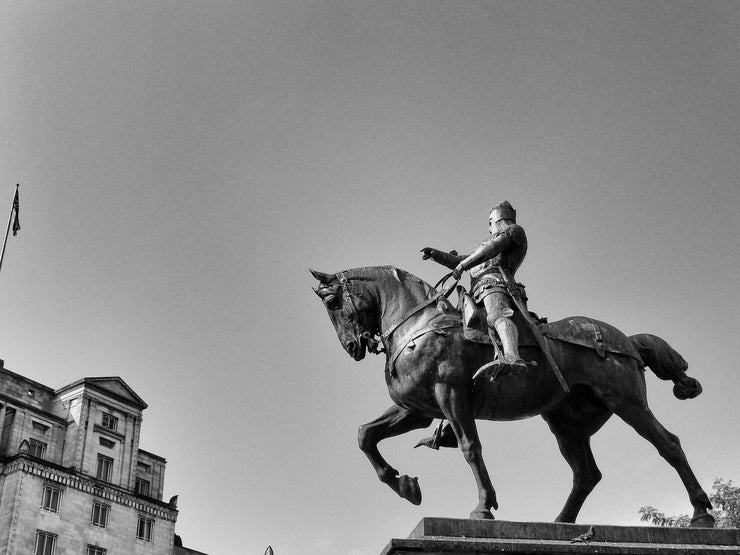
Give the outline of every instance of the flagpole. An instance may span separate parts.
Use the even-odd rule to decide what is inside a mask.
[[[16,192],[14,197],[14,201],[12,205],[3,243],[2,250],[0,253],[0,271],[1,269],[4,258],[6,246],[13,218],[13,214],[16,208],[15,200],[18,196],[19,183],[16,186]]]

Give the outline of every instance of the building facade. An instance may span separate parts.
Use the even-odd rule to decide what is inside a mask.
[[[176,496],[167,502],[162,501],[166,459],[138,447],[143,413],[147,405],[120,377],[97,377],[81,379],[60,389],[54,389],[7,370],[0,360],[0,555],[56,555],[65,554],[102,555],[174,555],[175,551]]]

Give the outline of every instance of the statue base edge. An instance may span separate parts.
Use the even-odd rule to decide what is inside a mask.
[[[675,528],[648,526],[632,526],[594,525],[595,534],[592,542],[570,542],[589,530],[590,524],[544,523],[539,522],[487,521],[433,517],[424,517],[406,539],[392,539],[380,555],[461,555],[495,553],[509,555],[519,555],[591,553],[622,555],[662,554],[683,555],[708,555],[725,554],[740,555],[740,529],[686,528]]]

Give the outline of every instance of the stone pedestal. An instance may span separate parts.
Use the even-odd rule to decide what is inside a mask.
[[[636,527],[594,525],[595,535],[590,543],[571,543],[572,539],[588,531],[589,524],[573,524],[496,521],[480,521],[440,518],[423,518],[407,539],[392,539],[381,555],[476,555],[492,553],[512,555],[559,555],[585,553],[632,555],[719,555],[740,555],[740,529],[674,528],[646,526]]]

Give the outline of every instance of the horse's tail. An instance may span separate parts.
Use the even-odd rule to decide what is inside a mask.
[[[648,334],[637,334],[629,337],[629,339],[638,351],[645,365],[660,379],[673,381],[674,385],[673,390],[674,396],[682,400],[697,397],[702,391],[702,387],[697,379],[685,375],[688,365],[681,355],[664,340],[654,335]]]

